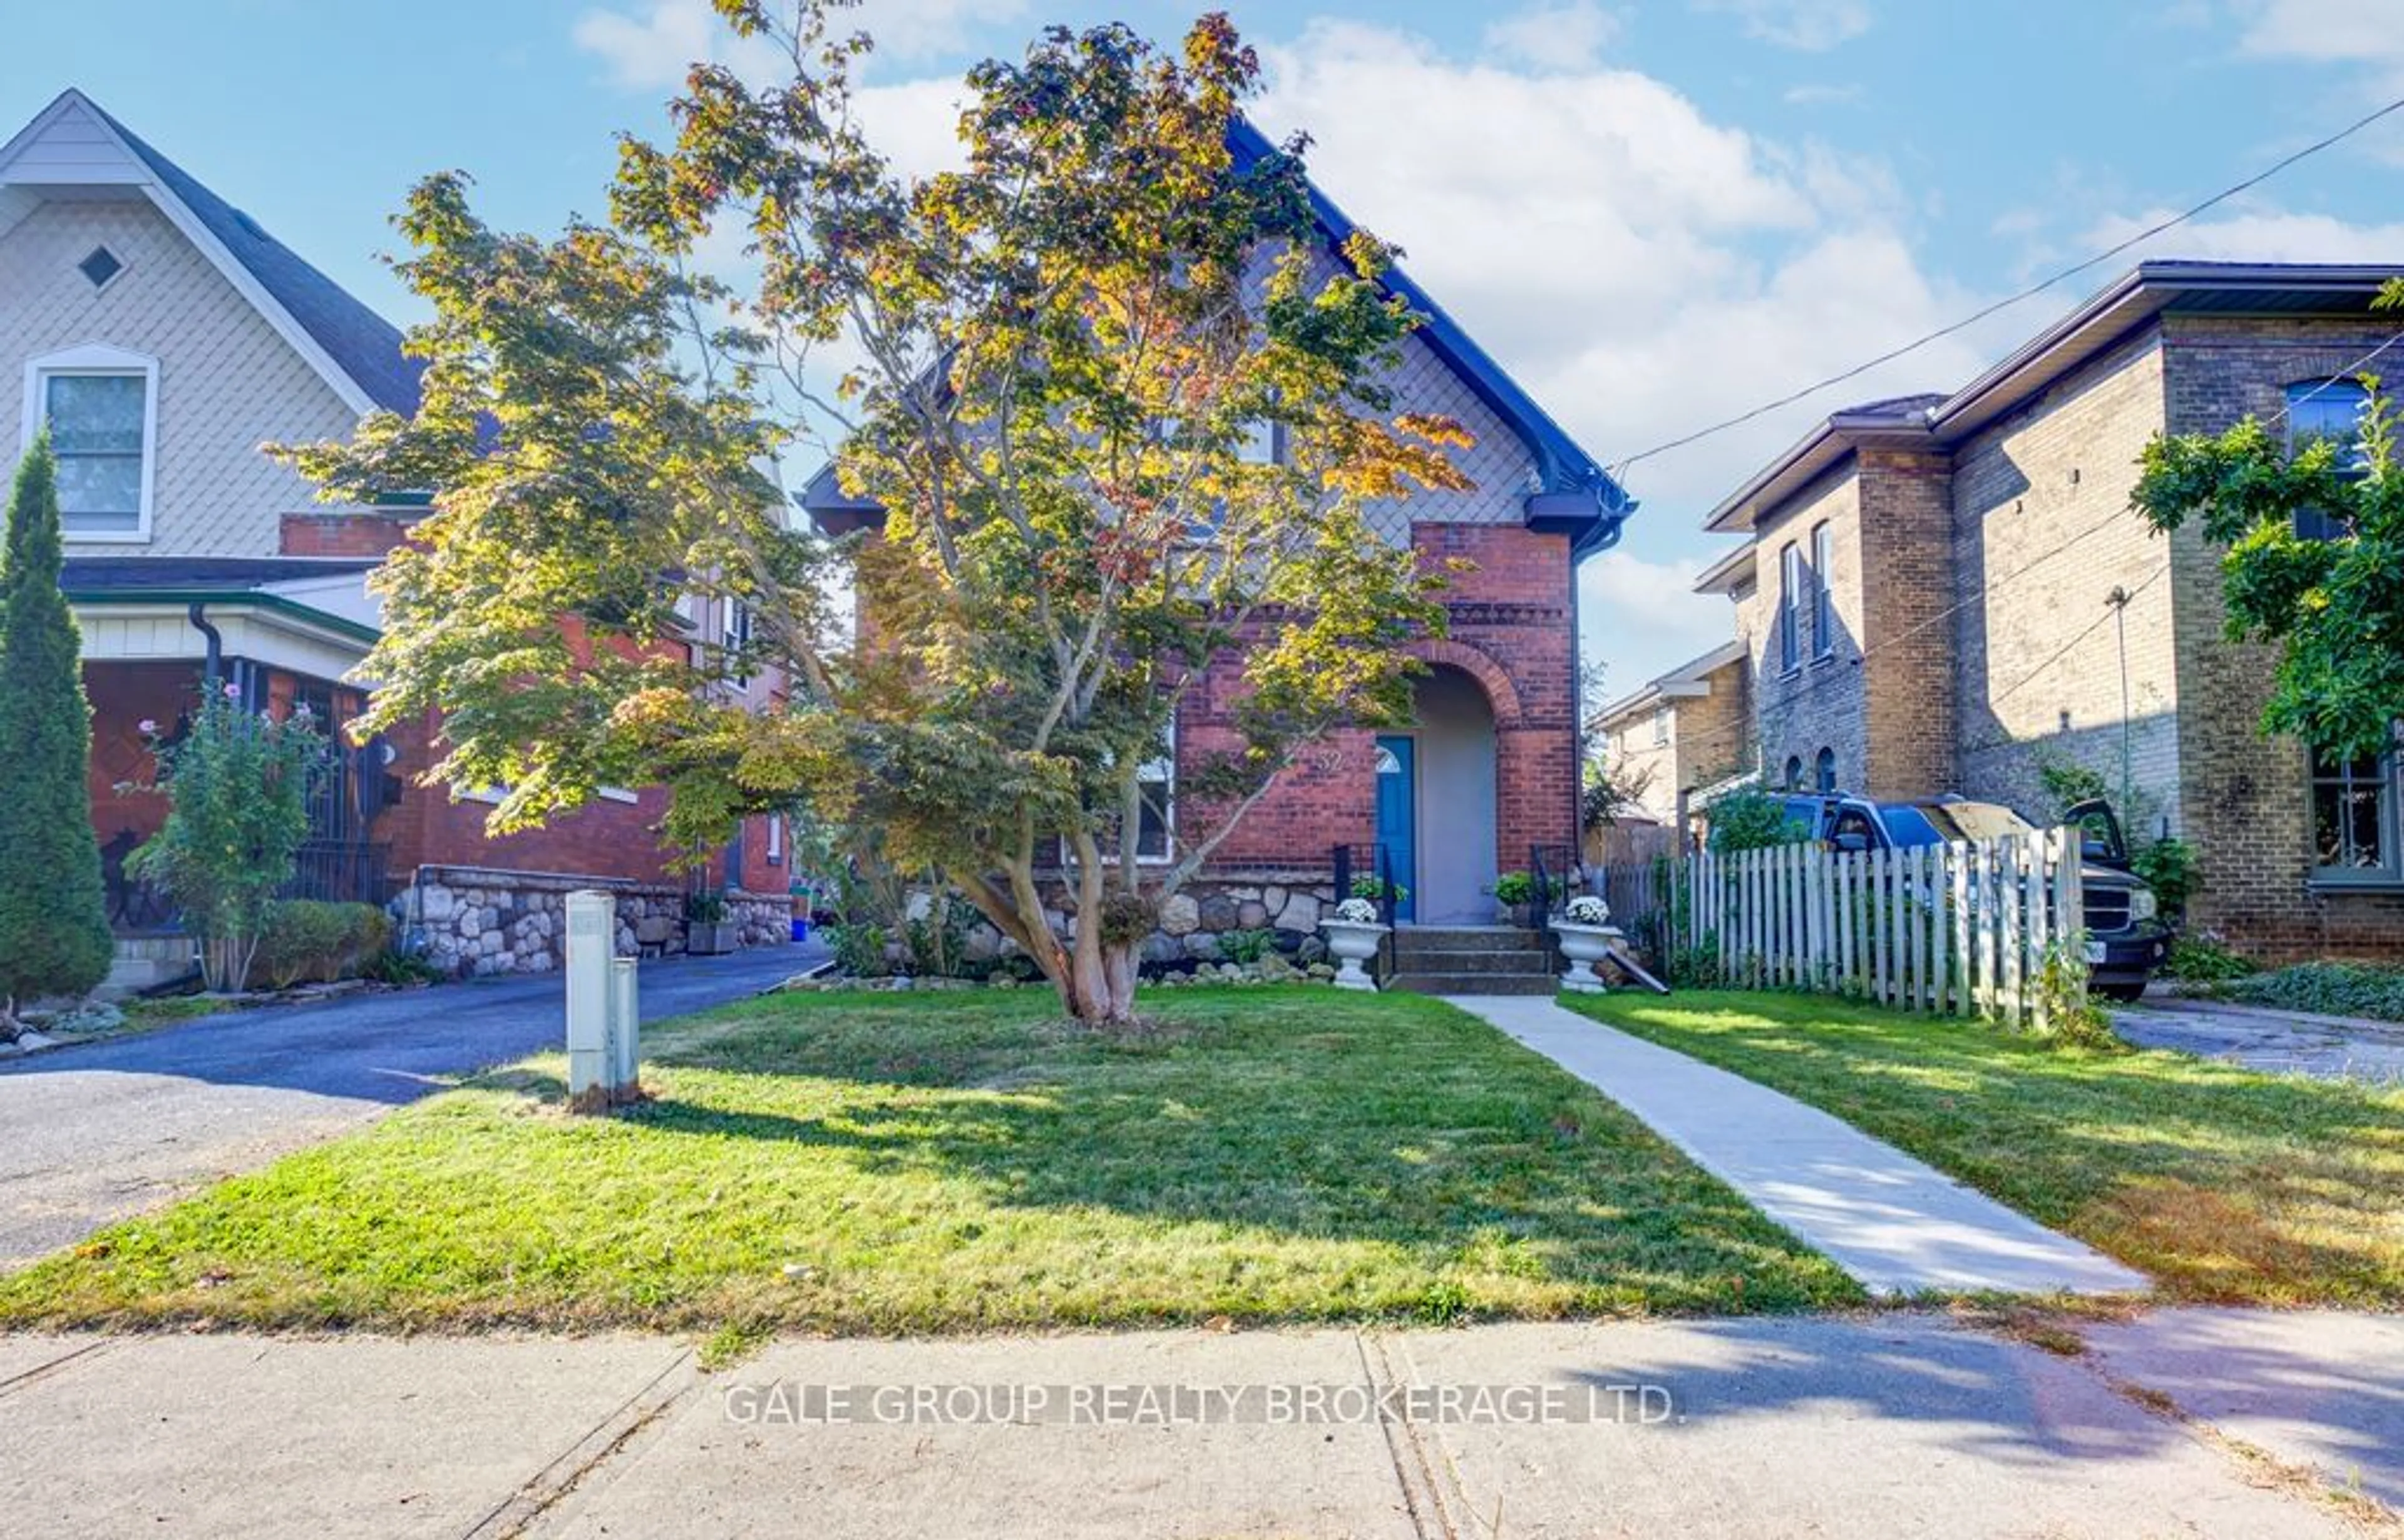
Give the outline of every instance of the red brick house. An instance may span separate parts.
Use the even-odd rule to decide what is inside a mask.
[[[327,721],[356,713],[361,691],[347,679],[377,637],[378,608],[365,580],[416,516],[411,507],[325,510],[297,475],[260,454],[261,443],[342,436],[370,410],[413,411],[417,371],[396,329],[78,92],[69,90],[0,148],[0,421],[16,425],[21,447],[47,425],[59,456],[68,592],[81,629],[95,738],[89,780],[123,952],[175,967],[189,952],[154,900],[122,875],[122,857],[157,828],[165,811],[159,796],[117,790],[148,772],[143,722],[171,734],[211,678],[232,685],[252,707],[282,713],[303,702]],[[542,831],[495,840],[482,833],[483,805],[415,787],[413,775],[429,763],[432,722],[339,752],[318,802],[298,886],[313,895],[383,902],[437,874],[471,867],[494,926],[472,931],[466,916],[422,938],[444,964],[480,973],[552,965],[535,901],[520,901],[516,874],[550,889],[573,879],[607,878],[681,892],[653,833],[662,793],[619,791]],[[698,881],[785,891],[779,832],[758,820]],[[696,638],[714,637],[717,616],[694,615]]]
[[[1579,835],[1580,749],[1576,570],[1581,560],[1614,544],[1633,505],[1617,484],[1445,310],[1399,270],[1388,285],[1425,318],[1392,380],[1395,411],[1448,413],[1469,427],[1475,444],[1453,454],[1472,488],[1426,494],[1379,509],[1371,521],[1382,537],[1420,551],[1430,565],[1465,557],[1475,568],[1450,580],[1448,637],[1415,647],[1432,667],[1417,680],[1417,722],[1398,732],[1341,731],[1271,791],[1219,849],[1196,887],[1170,902],[1153,952],[1209,956],[1215,932],[1260,927],[1310,932],[1332,894],[1338,861],[1358,872],[1387,862],[1411,895],[1397,917],[1407,926],[1492,925],[1497,912],[1490,889],[1497,873],[1526,868],[1538,848],[1557,870],[1572,864]],[[1175,760],[1183,763],[1229,739],[1224,709],[1240,665],[1222,664],[1180,707]],[[880,511],[844,494],[829,468],[803,492],[803,505],[830,534],[873,525]],[[1331,266],[1355,226],[1314,189],[1316,223]],[[1164,776],[1161,817],[1148,833],[1163,860],[1176,847],[1175,764]],[[1230,133],[1239,161],[1267,152],[1267,141],[1240,121]]]

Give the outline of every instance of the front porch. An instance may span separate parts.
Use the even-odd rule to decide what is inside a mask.
[[[280,591],[296,585],[334,601],[359,583],[356,567],[330,573],[323,564],[109,561],[69,563],[63,580],[83,637],[83,680],[93,716],[88,784],[95,833],[101,846],[110,922],[119,938],[118,963],[105,987],[119,994],[172,981],[189,972],[190,945],[170,903],[127,870],[129,857],[164,823],[166,799],[149,787],[157,772],[153,746],[186,733],[204,689],[231,688],[245,709],[279,717],[303,707],[332,730],[361,708],[362,692],[342,680],[375,638],[372,628]],[[376,818],[398,792],[378,744],[358,748],[335,740],[311,805],[312,831],[286,892],[290,897],[381,903],[388,896],[387,845],[376,837]]]

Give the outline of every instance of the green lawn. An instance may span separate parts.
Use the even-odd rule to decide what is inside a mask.
[[[2154,1275],[2170,1294],[2195,1300],[2404,1308],[2404,1090],[2270,1076],[2164,1052],[2114,1054],[2058,1048],[1992,1029],[1803,995],[1727,992],[1655,998],[1624,993],[1571,1001],[1598,1019],[1729,1070],[1823,1108],[2004,1201]]]
[[[538,1327],[879,1333],[1188,1322],[1465,1318],[1802,1309],[1857,1301],[1854,1286],[1594,1092],[1470,1017],[1434,1001],[1297,987],[1179,991],[1145,998],[1162,1027],[1143,1040],[1102,1039],[1058,1021],[1046,993],[782,995],[654,1029],[644,1080],[658,1100],[614,1119],[573,1119],[560,1111],[562,1059],[540,1057],[402,1111],[370,1128],[100,1236],[0,1282],[0,1326],[188,1323],[252,1326]]]

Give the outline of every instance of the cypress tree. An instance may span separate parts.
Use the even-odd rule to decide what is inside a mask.
[[[63,550],[54,462],[47,431],[37,438],[18,467],[8,510],[5,552],[0,550],[0,743],[7,749],[9,778],[0,796],[0,1030],[17,1005],[46,996],[86,994],[105,978],[113,956],[100,859],[85,773],[91,747],[91,710],[81,683],[78,629],[60,586]]]

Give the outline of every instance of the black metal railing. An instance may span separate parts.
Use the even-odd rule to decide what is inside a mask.
[[[385,902],[389,845],[359,841],[312,840],[304,842],[296,854],[293,877],[278,891],[283,898],[378,903]]]
[[[1335,901],[1339,903],[1354,896],[1369,896],[1378,908],[1380,922],[1390,927],[1395,924],[1398,898],[1391,847],[1382,842],[1343,844],[1333,847]],[[1374,892],[1362,893],[1355,890],[1357,881],[1374,882]]]
[[[1548,931],[1551,911],[1567,900],[1571,884],[1577,872],[1574,850],[1569,846],[1531,844],[1529,871],[1532,881],[1530,917],[1534,927],[1540,933]]]

